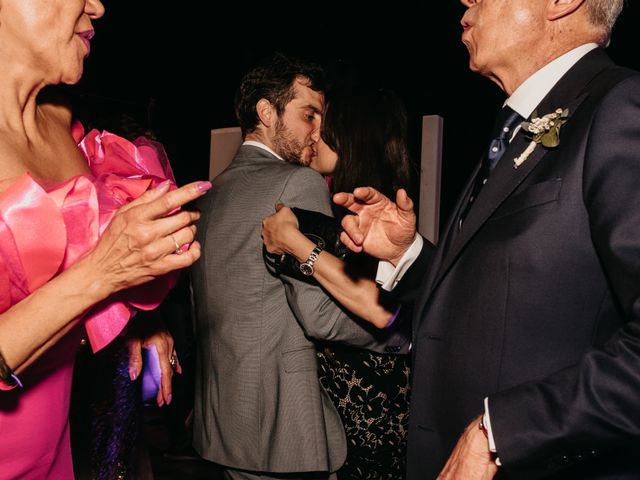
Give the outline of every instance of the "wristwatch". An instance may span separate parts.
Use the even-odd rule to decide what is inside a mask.
[[[305,262],[300,264],[299,268],[302,274],[306,276],[311,276],[314,272],[314,264],[322,250],[323,250],[321,246],[316,245],[309,255],[309,256]]]

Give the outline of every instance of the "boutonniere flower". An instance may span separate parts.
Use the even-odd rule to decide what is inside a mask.
[[[540,117],[534,112],[530,122],[525,121],[521,123],[521,128],[531,137],[531,141],[523,153],[514,159],[514,168],[518,168],[529,156],[539,143],[546,148],[554,148],[558,146],[560,142],[559,136],[561,127],[567,120],[569,113],[568,109],[558,108],[553,112]]]

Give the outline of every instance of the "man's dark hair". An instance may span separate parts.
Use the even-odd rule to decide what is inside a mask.
[[[295,80],[301,77],[307,81],[307,86],[315,91],[325,91],[325,76],[321,67],[313,63],[290,57],[278,52],[262,61],[245,74],[235,95],[235,111],[243,136],[254,131],[259,124],[259,120],[256,110],[256,106],[259,100],[264,98],[274,105],[279,116],[284,112],[285,107],[294,97],[294,91],[293,87]]]

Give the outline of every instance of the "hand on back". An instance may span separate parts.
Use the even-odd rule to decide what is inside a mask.
[[[262,222],[262,236],[265,247],[270,254],[277,254],[292,253],[292,244],[295,244],[301,234],[298,229],[298,221],[291,209],[283,204],[279,203],[276,206],[276,213],[265,217]]]

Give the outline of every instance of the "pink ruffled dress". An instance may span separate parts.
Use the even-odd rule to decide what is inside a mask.
[[[79,146],[88,162],[92,174],[78,176],[56,185],[45,185],[26,173],[0,195],[0,313],[5,311],[74,263],[82,255],[92,248],[118,208],[167,179],[174,180],[171,170],[161,145],[141,138],[133,143],[110,133],[93,130],[80,141]],[[0,391],[0,479],[42,480],[46,479],[65,480],[74,478],[70,448],[68,418],[73,367],[80,340],[86,333],[95,352],[119,335],[137,308],[151,309],[156,307],[175,282],[175,275],[169,275],[154,282],[119,293],[88,312],[82,322],[19,376],[25,388]],[[78,142],[83,134],[82,126],[74,124],[74,136]],[[0,344],[12,341],[4,338]]]

